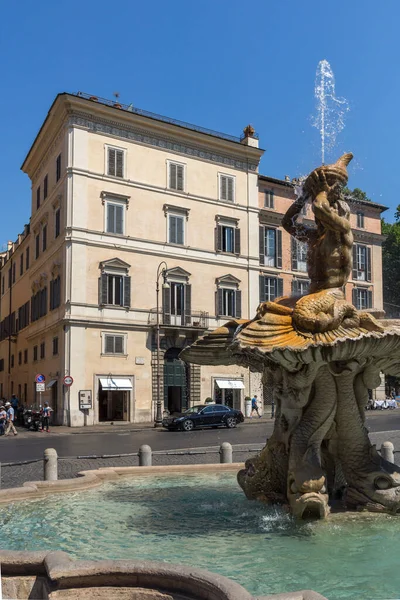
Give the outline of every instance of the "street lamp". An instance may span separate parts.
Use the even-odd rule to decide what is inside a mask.
[[[157,380],[157,392],[156,415],[154,427],[158,427],[162,426],[162,401],[160,395],[160,379],[161,375],[160,370],[160,325],[159,302],[159,291],[160,289],[159,282],[161,274],[163,279],[162,289],[169,289],[170,287],[166,279],[168,266],[164,260],[158,266],[157,270],[156,287],[156,345],[157,351],[156,358]]]

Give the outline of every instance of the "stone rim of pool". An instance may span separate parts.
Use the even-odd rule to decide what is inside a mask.
[[[148,600],[320,600],[327,600],[324,596],[310,590],[254,597],[239,584],[226,577],[201,569],[151,561],[118,560],[85,561],[72,559],[68,554],[62,551],[49,551],[31,552],[0,550],[0,559],[3,582],[3,588],[12,592],[8,596],[20,599],[35,597],[30,595],[35,585],[40,587],[41,598],[58,599],[77,598],[90,588],[96,588],[99,600],[103,597],[98,590],[106,590],[110,586],[121,591],[127,588],[133,592],[136,588],[145,589],[149,592]],[[188,473],[237,471],[243,466],[242,462],[229,464],[178,465],[143,467],[109,467],[80,472],[76,478],[53,481],[25,482],[21,488],[11,488],[0,490],[0,504],[26,500],[40,499],[49,495],[75,492],[93,488],[129,476],[164,475],[182,472]],[[122,600],[132,599],[132,595],[118,596]],[[68,595],[69,589],[72,595]]]

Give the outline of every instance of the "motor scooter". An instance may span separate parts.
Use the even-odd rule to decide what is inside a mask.
[[[39,431],[41,423],[41,411],[32,407],[25,410],[23,414],[24,425],[28,430]]]

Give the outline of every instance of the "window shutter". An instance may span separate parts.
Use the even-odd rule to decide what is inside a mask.
[[[367,293],[367,308],[372,308],[373,306],[373,292],[370,290],[368,290]]]
[[[298,281],[294,279],[292,281],[292,294],[295,296],[299,295],[299,288]]]
[[[276,231],[275,244],[276,242],[275,255],[275,267],[281,269],[282,267],[282,231],[278,229]]]
[[[233,178],[229,177],[227,179],[227,200],[233,202],[234,200],[234,182]]]
[[[124,165],[123,164],[124,154],[122,150],[117,150],[115,151],[116,155],[116,176],[119,177],[123,178],[124,172],[123,174],[123,169]]]
[[[234,250],[236,255],[240,255],[240,230],[239,228],[235,228],[234,233]]]
[[[352,276],[353,280],[357,280],[357,246],[355,243],[353,246],[353,263]]]
[[[177,237],[177,226],[176,217],[171,215],[169,215],[169,243],[176,243]]]
[[[116,205],[114,206],[115,212],[115,233],[119,234],[123,234],[123,225],[124,207],[121,205]]]
[[[242,292],[238,289],[235,294],[235,316],[240,319],[242,315]]]
[[[177,182],[176,189],[180,191],[184,191],[184,169],[183,165],[176,165],[176,172]]]
[[[357,288],[354,287],[352,290],[352,302],[355,307],[358,308],[357,303]]]
[[[116,161],[116,150],[112,148],[108,148],[108,175],[115,176],[116,172],[116,167],[115,169]]]
[[[281,278],[277,278],[276,281],[276,297],[280,297],[283,296],[283,279]]]
[[[108,278],[107,274],[102,274],[99,279],[99,304],[102,305],[106,305],[108,300]]]
[[[176,221],[176,243],[179,244],[183,245],[184,241],[184,219],[180,217],[175,217]]]
[[[366,279],[369,283],[372,279],[371,278],[371,248],[367,247],[366,258]]]
[[[127,308],[130,308],[131,304],[131,277],[129,276],[124,276],[123,281],[123,306]]]
[[[185,325],[191,325],[191,285],[187,283],[184,287],[184,299],[185,321]]]
[[[259,278],[259,293],[260,303],[265,302],[266,298],[265,289],[265,277],[264,275],[260,275]]]
[[[169,166],[169,187],[172,189],[177,189],[177,165],[170,163]]]
[[[223,231],[222,226],[218,225],[215,230],[216,238],[216,252],[222,252],[222,241]]]
[[[116,207],[114,204],[108,203],[107,206],[107,225],[106,230],[111,233],[115,233],[115,211]]]
[[[297,240],[293,237],[291,237],[291,244],[292,264],[292,270],[297,271],[298,267],[297,260]]]
[[[274,193],[272,190],[270,193],[270,201],[269,208],[273,209],[274,207]]]
[[[162,308],[163,324],[166,325],[170,324],[171,318],[171,289],[162,288]]]
[[[105,335],[105,353],[114,353],[114,336],[109,335]]]
[[[54,306],[54,282],[52,279],[50,282],[50,310],[53,310]]]
[[[259,230],[259,256],[260,264],[263,265],[265,264],[265,227],[260,225]]]
[[[227,196],[227,178],[223,176],[220,176],[220,199],[222,200],[226,200]]]
[[[216,314],[217,318],[222,315],[223,315],[223,291],[222,289],[218,289],[216,295]]]
[[[115,353],[122,354],[124,353],[124,347],[123,349],[124,343],[123,345],[124,340],[123,336],[115,336],[114,339],[114,349]]]

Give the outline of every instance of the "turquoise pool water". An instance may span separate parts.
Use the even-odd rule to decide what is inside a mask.
[[[1,547],[14,550],[62,549],[80,558],[93,559],[114,558],[163,560],[196,566],[220,573],[237,581],[255,595],[302,589],[314,589],[332,600],[384,600],[400,598],[400,572],[398,555],[400,547],[400,518],[387,516],[356,518],[321,522],[297,523],[280,510],[246,500],[236,482],[234,473],[217,474],[152,476],[128,479],[93,490],[0,507]]]

